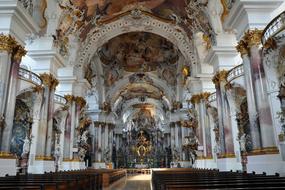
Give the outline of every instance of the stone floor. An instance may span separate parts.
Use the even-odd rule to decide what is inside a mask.
[[[151,190],[151,175],[148,175],[143,174],[139,175],[132,175],[124,178],[114,183],[108,188],[104,189],[105,190]]]

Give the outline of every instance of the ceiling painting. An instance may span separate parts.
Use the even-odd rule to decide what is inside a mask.
[[[200,31],[204,32],[208,36],[212,37],[213,32],[208,20],[208,14],[205,8],[207,1],[189,0],[62,0],[60,7],[63,11],[63,17],[59,27],[66,35],[70,34],[76,31],[79,31],[79,35],[83,41],[91,29],[101,23],[101,24],[131,10],[137,9],[145,11],[155,16],[172,21],[181,26],[188,34],[191,39],[194,32]]]
[[[136,98],[151,98],[159,100],[162,99],[163,95],[164,95],[162,91],[154,86],[146,84],[140,84],[136,83],[134,84],[128,85],[125,89],[121,91],[120,96],[124,98],[123,99],[127,101],[128,100]]]
[[[127,72],[149,72],[154,71],[166,65],[171,65],[175,64],[178,60],[179,56],[179,52],[176,47],[174,47],[172,43],[167,40],[166,39],[154,34],[143,32],[132,32],[134,33],[129,33],[118,36],[110,40],[109,42],[102,46],[98,53],[103,64],[112,67],[117,66],[121,68]]]

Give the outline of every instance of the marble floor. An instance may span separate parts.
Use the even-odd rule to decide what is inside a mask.
[[[148,175],[143,174],[139,175],[132,175],[124,178],[114,183],[108,188],[104,189],[105,190],[151,190],[151,175]]]

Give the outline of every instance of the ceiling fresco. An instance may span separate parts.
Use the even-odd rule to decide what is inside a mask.
[[[120,96],[121,96],[125,99],[123,100],[128,100],[136,98],[151,98],[160,100],[164,94],[163,93],[161,90],[151,85],[140,83],[142,84],[138,84],[136,83],[134,84],[128,85],[125,89],[121,91]]]
[[[205,11],[206,0],[197,1],[199,0],[62,0],[60,7],[63,11],[63,16],[59,28],[64,34],[70,34],[76,31],[80,31],[79,34],[82,40],[85,39],[89,31],[97,25],[101,23],[101,24],[131,10],[138,9],[148,12],[155,16],[172,21],[179,25],[188,33],[190,38],[191,38],[194,32],[201,31],[210,37],[213,36],[213,32],[208,20],[208,15],[206,9]]]
[[[143,32],[133,32],[121,35],[114,38],[109,41],[98,50],[98,54],[102,64],[105,85],[107,90],[115,85],[115,83],[123,79],[126,74],[133,73],[129,78],[129,83],[144,83],[153,84],[153,80],[146,73],[151,73],[159,79],[165,81],[166,84],[174,88],[177,83],[176,77],[178,65],[178,60],[181,55],[180,51],[169,41],[155,34]]]
[[[166,39],[154,34],[143,32],[134,32],[132,33],[127,33],[116,37],[110,40],[109,42],[102,46],[98,53],[102,62],[106,65],[116,66],[123,67],[124,71],[131,72],[148,72],[157,70],[165,65],[169,65],[174,64],[178,61],[179,55],[179,51],[174,47],[172,43],[167,40]]]

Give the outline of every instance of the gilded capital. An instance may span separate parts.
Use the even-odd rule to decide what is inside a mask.
[[[262,32],[264,31],[256,29],[254,30],[248,30],[245,34],[244,39],[247,43],[249,48],[253,47],[254,46],[259,46],[261,44]]]
[[[204,100],[208,100],[208,99],[211,94],[210,92],[205,92],[201,93],[201,98]]]
[[[44,74],[40,74],[40,77],[42,81],[45,86],[49,87],[49,89],[53,89],[54,90],[59,83],[57,79],[51,74],[43,73]]]
[[[8,35],[0,34],[0,51],[6,51],[13,54],[13,61],[20,62],[22,57],[26,55],[27,51],[17,42],[15,38],[10,35]]]
[[[21,62],[22,57],[26,55],[27,51],[20,45],[16,45],[18,46],[16,47],[13,55],[13,60],[19,63]]]
[[[265,49],[273,49],[273,50],[277,49],[277,43],[275,39],[271,37],[269,38],[268,39],[265,43],[264,46]]]
[[[68,101],[66,102],[71,103],[74,99],[75,101],[75,97],[72,95],[64,95],[64,98]]]
[[[244,40],[240,40],[237,46],[236,47],[237,51],[242,55],[240,56],[247,55],[248,55],[248,45]]]
[[[13,52],[15,47],[17,47],[18,44],[14,37],[13,37],[10,35],[8,35],[0,34],[0,51],[6,51],[10,53]]]
[[[202,94],[195,94],[194,96],[193,94],[190,100],[191,103],[194,104],[199,104],[200,103],[202,98],[201,95]]]
[[[110,103],[106,102],[104,102],[101,107],[101,110],[103,110],[103,112],[107,112],[107,113],[111,112],[111,107]]]
[[[40,93],[42,92],[44,88],[42,87],[44,86],[38,85],[37,85],[33,87],[32,86],[33,92]]]
[[[224,70],[217,72],[215,76],[214,76],[212,80],[215,85],[220,85],[220,83],[224,81],[225,82],[227,81],[228,71]]]
[[[86,100],[82,97],[77,96],[76,98],[75,96],[75,101],[78,106],[80,106],[80,108],[83,108],[86,104]]]

